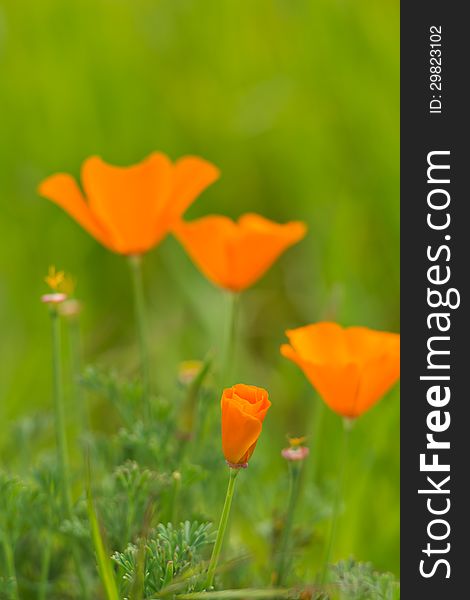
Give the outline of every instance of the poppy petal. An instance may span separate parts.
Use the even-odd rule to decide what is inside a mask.
[[[246,213],[238,218],[238,223],[243,230],[256,231],[267,234],[281,237],[290,244],[300,241],[307,234],[307,228],[306,224],[300,221],[293,221],[282,224],[273,221],[255,213]]]
[[[239,220],[240,234],[235,251],[232,252],[232,269],[234,280],[233,285],[235,289],[240,290],[247,288],[260,279],[285,250],[302,239],[308,230],[303,222],[291,222],[284,224],[279,224],[252,213],[241,216]]]
[[[98,218],[107,224],[112,233],[117,251],[123,254],[139,254],[147,251],[169,231],[169,223],[161,217],[165,210],[171,196],[173,176],[171,161],[162,153],[154,153],[140,163],[129,167],[119,167],[108,164],[95,155],[84,162],[82,170],[82,179],[85,191],[89,199],[90,207]]]
[[[254,386],[243,384],[237,384],[230,389],[233,402],[237,403],[241,411],[255,417],[263,422],[271,403],[268,398],[268,393],[264,389]]]
[[[344,365],[335,365],[315,364],[304,361],[302,361],[294,351],[290,352],[283,350],[283,355],[297,363],[301,368],[307,378],[315,388],[326,404],[334,411],[342,416],[352,418],[357,417],[360,413],[357,399],[360,382],[360,372],[356,365],[351,363]]]
[[[181,216],[197,197],[210,185],[220,177],[220,173],[219,169],[209,162],[198,157],[192,156],[187,156],[179,159],[175,164],[173,168],[173,189],[169,205],[168,218],[173,222]]]
[[[400,335],[381,331],[377,331],[364,327],[351,327],[344,330],[344,336],[348,349],[349,356],[364,365],[376,358],[385,352],[399,355]]]
[[[399,379],[400,373],[400,368],[399,357],[389,354],[383,354],[383,355],[370,361],[364,368],[361,376],[361,380],[358,392],[357,405],[357,410],[361,414],[373,406],[394,384]]]
[[[89,233],[101,243],[114,251],[115,249],[112,238],[109,232],[95,216],[86,202],[79,187],[73,177],[67,174],[59,173],[44,180],[40,185],[38,189],[39,194],[47,198],[62,208],[78,223]]]
[[[280,225],[253,213],[240,217],[238,224],[225,217],[213,215],[187,223],[180,222],[175,228],[175,234],[199,268],[214,283],[232,291],[240,291],[255,283],[287,248],[298,241],[305,235],[306,227],[303,223],[295,222]]]
[[[174,234],[194,262],[209,280],[222,287],[231,289],[231,276],[227,251],[227,240],[236,237],[236,227],[232,220],[223,216],[214,216],[210,215],[191,222],[180,221],[174,228]]]
[[[241,463],[250,448],[255,445],[261,432],[262,426],[260,420],[241,411],[238,405],[230,399],[222,397],[222,442],[224,457],[230,462],[236,464]]]
[[[347,345],[345,341],[344,331],[338,324],[330,322],[322,322],[291,330],[285,332],[292,346],[305,360],[316,363],[345,363],[351,360],[351,356]]]
[[[297,363],[328,405],[337,413],[346,417],[357,417],[373,406],[399,378],[400,364],[400,334],[377,331],[362,327],[343,328],[334,323],[317,323],[286,332],[290,342],[281,346],[281,354]]]

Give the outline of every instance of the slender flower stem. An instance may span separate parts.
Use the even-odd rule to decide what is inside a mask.
[[[78,409],[80,420],[81,430],[82,435],[86,434],[89,430],[89,418],[88,409],[80,387],[80,379],[82,366],[81,355],[80,330],[80,323],[78,314],[68,318],[68,332],[69,344],[70,360],[73,382],[73,390],[75,406],[75,410]]]
[[[5,531],[2,535],[2,544],[5,561],[5,565],[6,571],[8,577],[12,582],[12,600],[19,600],[18,587],[15,564],[13,547],[10,538]]]
[[[51,559],[52,541],[50,535],[44,542],[42,557],[41,561],[40,580],[38,594],[38,600],[46,600],[47,596],[49,571]]]
[[[150,418],[150,367],[147,334],[148,330],[147,323],[147,315],[144,291],[142,269],[142,255],[135,255],[129,257],[132,273],[136,322],[138,334],[140,352],[144,411],[145,418]]]
[[[325,556],[325,560],[321,583],[323,584],[325,581],[327,571],[331,558],[336,535],[339,512],[340,501],[343,490],[346,467],[347,462],[350,436],[352,425],[352,421],[344,418],[343,423],[343,434],[342,447],[340,455],[339,471],[336,489],[334,498],[332,519],[328,542]]]
[[[290,474],[289,483],[289,495],[287,511],[282,534],[277,567],[275,574],[275,584],[279,587],[283,585],[284,577],[289,564],[289,558],[291,542],[291,536],[295,510],[299,494],[299,490],[301,478],[302,465],[303,461],[297,462],[289,461],[289,470]]]
[[[224,538],[234,492],[235,481],[240,469],[234,468],[230,468],[229,480],[224,504],[216,539],[208,568],[206,582],[206,590],[209,590],[212,586],[214,577],[218,563]]]
[[[199,423],[197,422],[198,410],[198,403],[200,392],[206,378],[210,371],[212,364],[212,357],[210,354],[205,360],[198,373],[187,387],[186,394],[180,418],[180,428],[184,442],[181,446],[186,446],[188,441],[194,438],[198,428]],[[179,457],[181,461],[182,456]]]
[[[63,397],[61,369],[61,352],[60,319],[56,306],[51,305],[50,310],[52,329],[53,361],[53,376],[54,404],[56,424],[57,454],[59,469],[60,484],[63,497],[63,509],[65,517],[69,520],[72,516],[72,504],[69,475],[69,468]],[[78,549],[73,545],[71,551],[75,565],[83,599],[89,598],[88,591],[81,567],[81,561]]]
[[[126,515],[126,530],[124,542],[129,542],[132,538],[132,528],[135,516],[135,497],[132,492],[128,499],[128,503]]]
[[[178,471],[174,471],[172,475],[173,485],[171,497],[170,521],[176,528],[177,524],[178,512],[179,504],[179,500],[181,488],[181,473]]]
[[[57,458],[58,462],[64,513],[68,519],[71,515],[72,507],[69,477],[69,469],[67,443],[65,423],[63,394],[62,387],[61,364],[61,347],[60,324],[60,318],[56,307],[51,305],[50,311],[52,330],[53,354],[53,378],[54,400],[55,419],[57,447]]]
[[[224,361],[222,375],[222,387],[225,387],[231,384],[231,379],[233,374],[235,358],[236,358],[237,332],[240,298],[239,293],[233,292],[228,292],[228,316],[225,341],[225,346],[223,358]]]
[[[321,433],[323,430],[323,423],[326,410],[326,405],[317,393],[315,401],[315,406],[313,419],[314,425],[311,437],[313,446],[312,446],[311,450],[314,460],[309,461],[307,468],[310,469],[309,479],[315,483],[317,479],[317,470],[320,463]]]

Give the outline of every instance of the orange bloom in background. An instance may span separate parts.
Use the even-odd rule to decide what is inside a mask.
[[[271,404],[268,398],[268,393],[265,389],[254,386],[242,384],[238,384],[230,388],[224,390],[221,399],[222,425],[222,444],[224,456],[231,467],[244,467],[253,453],[262,429],[263,421]]]
[[[163,153],[153,153],[140,163],[129,167],[119,167],[108,164],[95,155],[89,158],[82,164],[81,175],[82,191],[72,176],[61,173],[53,175],[42,182],[38,190],[40,194],[59,205],[89,233],[105,246],[116,253],[127,255],[138,255],[148,251],[162,240],[174,224],[201,192],[219,177],[219,170],[212,164],[198,157],[186,156],[173,163]]]
[[[358,417],[374,405],[391,387],[399,379],[400,369],[400,338],[399,334],[378,331],[362,327],[343,328],[335,323],[324,322],[286,331],[290,344],[281,345],[281,354],[298,364],[328,406],[338,414],[348,418]]]
[[[306,225],[301,222],[291,222],[284,224],[279,224],[255,214],[244,214],[236,223],[226,216],[207,216],[191,222],[180,221],[174,228],[174,233],[192,259],[209,280],[223,288],[236,292],[247,288],[256,282],[285,250],[302,239],[306,233]]]

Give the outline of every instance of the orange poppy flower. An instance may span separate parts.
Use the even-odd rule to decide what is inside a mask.
[[[255,214],[245,214],[236,222],[224,216],[207,216],[191,222],[178,222],[174,229],[174,233],[192,259],[209,280],[226,289],[233,291],[240,291],[252,285],[264,274],[278,257],[289,247],[302,239],[307,231],[303,222],[292,222],[285,224],[279,224]]]
[[[250,385],[239,384],[224,390],[221,399],[222,425],[222,444],[224,456],[230,467],[245,467],[255,448],[262,429],[262,423],[271,404],[268,398],[268,393],[265,389]]]
[[[41,183],[38,190],[40,194],[58,204],[86,230],[102,244],[116,253],[127,255],[142,254],[154,247],[168,232],[174,223],[203,190],[218,178],[219,172],[215,166],[201,158],[190,156],[184,157],[173,163],[163,153],[153,153],[140,163],[129,167],[112,166],[96,156],[89,157],[82,165],[81,178],[84,194],[72,176],[62,173],[51,176]]]
[[[335,323],[323,322],[310,325],[286,332],[290,343],[281,346],[281,353],[300,366],[309,380],[332,410],[347,418],[354,418],[361,415],[378,401],[399,378],[400,368],[400,334],[377,331],[362,327],[343,328]]]

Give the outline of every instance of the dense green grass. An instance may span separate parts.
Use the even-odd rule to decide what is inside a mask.
[[[279,221],[298,219],[308,222],[309,236],[284,256],[263,279],[243,296],[237,373],[239,380],[267,387],[274,403],[251,467],[240,479],[231,532],[234,546],[256,552],[261,565],[269,558],[263,532],[285,501],[285,465],[279,455],[287,433],[313,432],[319,403],[300,371],[278,354],[284,330],[328,317],[347,325],[357,324],[399,331],[398,86],[398,1],[262,0],[140,0],[22,1],[0,2],[0,447],[3,468],[14,469],[19,462],[17,421],[51,410],[50,345],[47,312],[39,301],[49,263],[73,273],[78,281],[77,295],[84,301],[83,327],[85,361],[133,374],[137,364],[129,273],[125,261],[103,249],[59,209],[36,195],[37,182],[52,172],[65,171],[78,175],[81,160],[94,153],[117,165],[136,162],[156,148],[176,157],[188,153],[201,155],[221,167],[222,177],[189,209],[188,218],[213,212],[235,216],[252,210]],[[358,422],[352,440],[343,511],[334,558],[355,557],[397,574],[399,569],[399,401],[396,389]],[[150,305],[153,376],[163,395],[171,396],[178,364],[182,359],[199,358],[220,344],[224,296],[200,276],[175,240],[169,238],[145,259],[145,275]],[[317,437],[311,437],[310,469],[319,487],[309,486],[296,522],[321,540],[325,522],[312,526],[335,480],[340,434],[339,418],[324,409]],[[94,428],[111,430],[120,424],[107,404],[94,405]],[[311,577],[322,544],[314,544],[297,566],[300,576]],[[53,438],[44,432],[21,449],[35,461]],[[214,521],[219,515],[223,491],[206,511]]]

